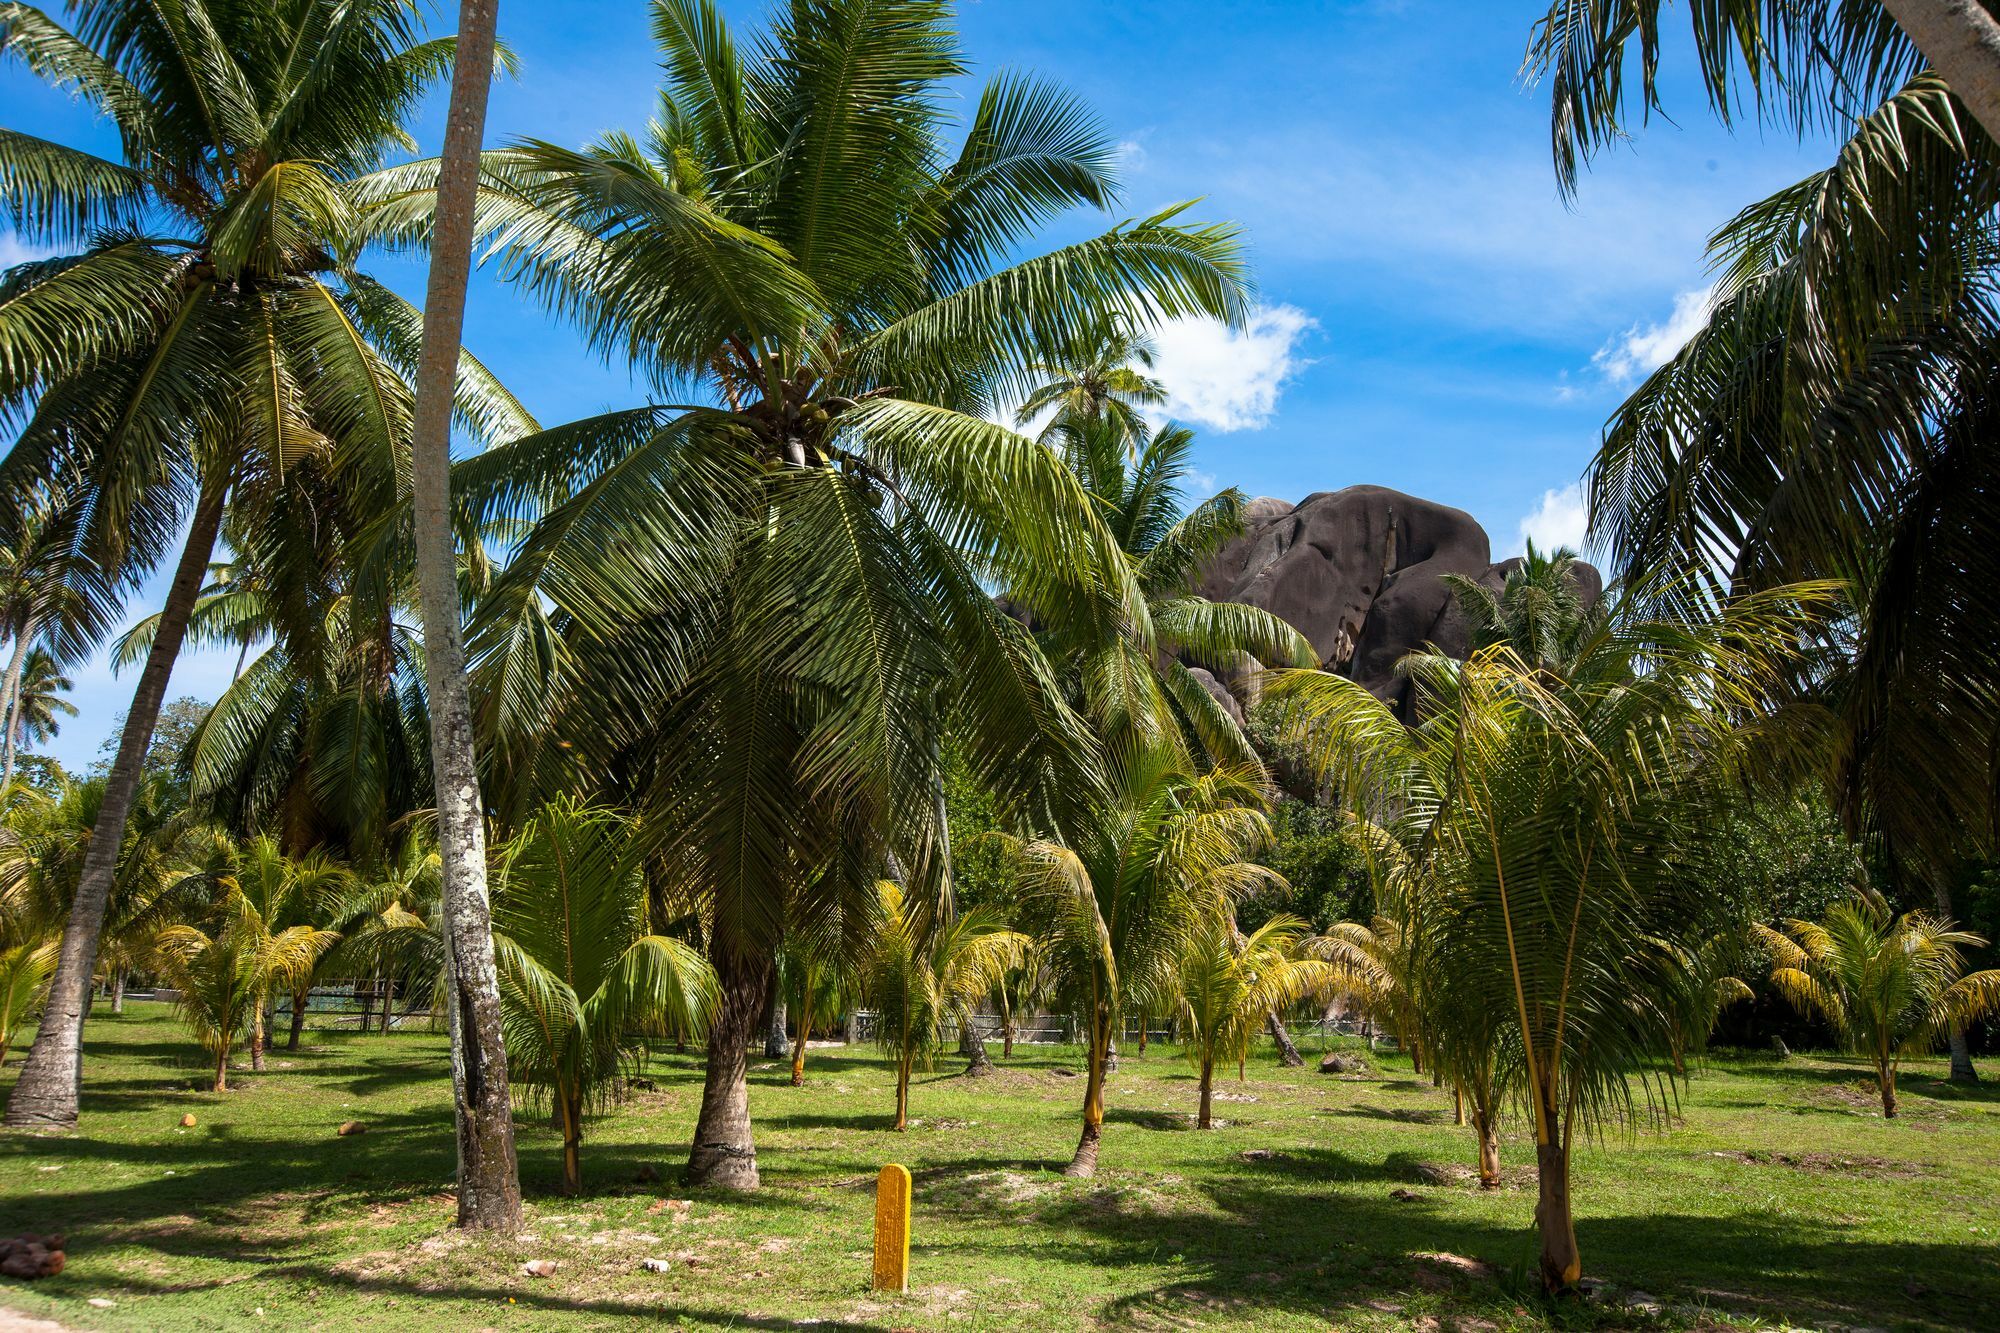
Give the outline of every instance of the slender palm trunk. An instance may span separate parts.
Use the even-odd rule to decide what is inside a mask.
[[[455,63],[439,177],[413,414],[411,447],[416,561],[422,613],[440,854],[458,1153],[458,1224],[467,1229],[514,1231],[520,1226],[521,1206],[486,878],[483,818],[463,649],[450,502],[450,427],[470,260],[481,148],[494,59],[497,0],[460,0]]]
[[[21,697],[21,680],[24,664],[35,629],[33,618],[27,618],[17,629],[4,683],[0,688],[0,698],[4,698],[4,708],[0,708],[0,725],[4,725],[4,741],[0,741],[0,747],[4,747],[4,766],[0,766],[0,789],[11,783],[16,767]]]
[[[899,1132],[907,1130],[909,1093],[914,1057],[913,1052],[906,1048],[899,1053],[897,1070],[896,1107],[894,1130]]]
[[[1204,1130],[1213,1129],[1212,1108],[1214,1064],[1212,1054],[1205,1052],[1201,1063],[1199,1091],[1199,1105],[1197,1128]]]
[[[231,467],[218,465],[204,480],[186,543],[172,579],[158,625],[127,716],[75,891],[37,1035],[7,1106],[5,1121],[8,1125],[70,1128],[76,1125],[81,1085],[81,1038],[95,970],[100,937],[126,822],[137,790],[170,675],[207,568],[223,512]]]
[[[580,1089],[558,1087],[555,1095],[563,1141],[561,1192],[566,1195],[576,1195],[582,1191],[580,1157],[582,1106]]]
[[[1095,1173],[1102,1133],[1105,1081],[1113,1045],[1110,1016],[1100,1008],[1092,1016],[1088,1041],[1087,1072],[1082,1132],[1078,1146],[1063,1175],[1086,1179]]]
[[[299,1050],[311,988],[303,988],[292,991],[292,1005],[287,1046],[287,1050],[294,1051]]]
[[[217,1055],[212,1091],[219,1092],[227,1092],[227,1064],[230,1050],[225,1046]]]
[[[1149,1036],[1149,1023],[1146,1015],[1140,1014],[1136,1053],[1137,1058],[1144,1058]]]
[[[260,1000],[252,1006],[251,1027],[249,1038],[252,1072],[262,1072],[265,1067],[265,1018],[263,1002]]]
[[[764,1051],[765,1059],[780,1059],[787,1054],[789,1045],[787,1038],[788,1025],[787,1004],[782,994],[774,992],[771,1001],[769,1013],[769,1025],[766,1032]]]
[[[124,1011],[124,1003],[126,984],[126,971],[121,968],[114,971],[111,986],[111,1014],[122,1015]]]
[[[1898,1101],[1896,1089],[1896,1069],[1893,1063],[1886,1061],[1878,1061],[1878,1086],[1885,1118],[1896,1118],[1898,1114]]]
[[[811,996],[809,988],[807,993],[802,999],[802,1004],[793,1051],[791,1081],[792,1086],[803,1086],[805,1063],[811,1021]]]
[[[1979,0],[1883,0],[1883,6],[1995,141],[2000,143],[2000,24]]]
[[[394,979],[385,977],[382,984],[381,1005],[378,1032],[384,1034],[390,1031],[393,1011],[394,989]]]
[[[1002,1059],[1011,1058],[1015,1039],[1015,1027],[1012,1004],[1005,985],[1003,983],[998,991],[1001,1014],[1001,1033],[1003,1045]]]
[[[964,1015],[961,1026],[969,1059],[966,1075],[970,1077],[980,1077],[993,1073],[995,1069],[986,1045],[985,1035],[979,1026],[977,1013],[968,1010]]]
[[[767,954],[747,959],[721,941],[716,941],[714,961],[721,998],[708,1034],[705,1085],[686,1174],[689,1185],[748,1191],[758,1189],[759,1178],[747,1096],[748,1053],[767,989],[774,960]]]

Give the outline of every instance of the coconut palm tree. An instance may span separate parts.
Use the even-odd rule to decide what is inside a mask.
[[[1761,6],[1733,2],[1696,8],[1710,98],[1721,107],[1738,81],[1770,76],[1791,96],[1755,99],[1796,119],[1837,125],[1848,137],[1829,167],[1746,208],[1710,239],[1716,281],[1703,327],[1613,415],[1588,480],[1594,531],[1613,547],[1623,576],[1634,583],[1662,569],[1717,568],[1738,588],[1767,588],[1798,577],[1840,578],[1852,586],[1852,613],[1837,623],[1806,686],[1836,720],[1822,768],[1852,834],[1868,836],[1897,877],[1927,885],[1944,917],[1965,860],[1993,854],[1997,783],[1989,760],[2000,732],[2000,670],[1989,647],[2000,559],[1991,539],[2000,469],[1986,443],[2000,414],[1993,383],[1997,330],[1991,294],[2000,248],[2000,149],[1968,119],[1956,76],[1927,73],[1917,47],[1887,15],[1951,10],[1992,23],[1978,3]],[[1639,30],[1620,22],[1549,25],[1538,34],[1539,62],[1555,75],[1559,155],[1575,160],[1616,133],[1623,53]],[[1952,1036],[1954,1078],[1975,1077],[1963,1035]],[[1770,55],[1747,69],[1724,49],[1738,41]],[[1628,18],[1649,6],[1615,5]]]
[[[1310,928],[1298,918],[1278,914],[1246,936],[1238,931],[1232,918],[1218,912],[1201,922],[1181,959],[1177,1010],[1186,1027],[1185,1054],[1199,1074],[1198,1129],[1211,1129],[1214,1070],[1218,1059],[1240,1060],[1271,1014],[1311,996],[1325,996],[1345,979],[1341,968],[1301,953]]]
[[[1073,354],[1057,362],[1029,364],[1026,373],[1045,379],[1025,397],[1015,416],[1015,425],[1025,427],[1047,414],[1040,438],[1059,443],[1101,423],[1129,452],[1136,452],[1147,433],[1144,411],[1167,402],[1165,387],[1151,375],[1157,350],[1152,338],[1121,315],[1115,315],[1103,328],[1095,329]]]
[[[1522,660],[1540,669],[1565,674],[1602,626],[1609,603],[1597,595],[1598,588],[1581,580],[1577,553],[1565,546],[1544,553],[1529,539],[1523,556],[1508,569],[1497,589],[1464,575],[1443,575],[1464,620],[1473,650],[1506,643]]]
[[[617,1075],[643,1057],[644,1047],[634,1030],[664,1023],[700,1031],[716,1003],[714,975],[697,949],[651,929],[641,860],[643,843],[633,836],[631,819],[618,812],[561,799],[542,807],[502,849],[495,904],[496,952],[511,1078],[550,1097],[563,1137],[562,1192],[581,1191],[582,1116],[617,1092]]]
[[[1055,998],[1077,1016],[1088,1052],[1082,1134],[1066,1175],[1094,1175],[1102,1134],[1105,1083],[1114,1035],[1125,1016],[1134,1012],[1167,1013],[1178,995],[1181,962],[1194,942],[1229,914],[1235,898],[1274,881],[1273,873],[1248,861],[1269,838],[1258,783],[1226,769],[1195,777],[1176,770],[1156,756],[1123,769],[1119,797],[1098,807],[1091,822],[1078,824],[1065,842],[1043,839],[1015,843],[1020,891],[1032,918]]]
[[[0,679],[0,789],[13,781],[18,746],[26,739],[20,721],[23,673],[38,652],[59,678],[63,668],[89,653],[114,618],[122,590],[88,554],[77,549],[75,535],[83,514],[64,494],[45,491],[16,497],[17,509],[3,520],[8,535],[0,538],[0,628],[13,641],[4,677]],[[53,718],[41,722],[53,736]]]
[[[38,1001],[54,968],[59,939],[53,932],[37,938],[23,939],[0,945],[0,1065],[4,1063],[20,1024]]]
[[[1964,1027],[2000,1009],[2000,969],[1965,973],[1962,950],[1982,948],[1986,940],[1932,916],[1914,911],[1894,918],[1880,903],[1861,900],[1836,905],[1821,922],[1787,921],[1782,932],[1759,924],[1755,928],[1773,961],[1770,979],[1795,1007],[1826,1022],[1845,1051],[1867,1058],[1874,1067],[1885,1119],[1897,1116],[1896,1076],[1903,1057],[1930,1053],[1953,1026]]]
[[[884,1050],[895,1057],[897,1069],[895,1131],[907,1128],[909,1087],[913,1070],[921,1063],[925,1068],[943,1046],[947,1024],[969,1024],[975,1009],[1008,968],[1018,964],[1029,940],[983,909],[945,916],[918,910],[895,882],[880,882],[880,923],[875,945],[865,966],[863,990],[878,1016],[877,1037]]]
[[[1799,634],[1834,603],[1831,587],[1804,586],[1732,601],[1712,618],[1657,623],[1612,616],[1563,676],[1536,668],[1504,644],[1479,650],[1463,663],[1431,653],[1405,659],[1420,702],[1414,730],[1366,690],[1329,673],[1284,673],[1272,687],[1288,707],[1291,733],[1361,815],[1392,831],[1436,893],[1427,896],[1420,928],[1425,948],[1456,974],[1453,1000],[1425,1006],[1425,1035],[1458,1079],[1490,1055],[1507,1062],[1499,1074],[1525,1101],[1537,1141],[1542,1281],[1551,1292],[1573,1288],[1582,1270],[1571,1219],[1568,1152],[1576,1130],[1643,1112],[1673,1068],[1663,1060],[1694,989],[1685,983],[1689,951],[1709,933],[1701,829],[1727,799],[1730,782],[1764,728],[1738,722],[1778,675],[1794,668]],[[1504,1039],[1495,1039],[1494,1015],[1507,1015]]]
[[[1427,1053],[1425,1026],[1426,982],[1420,932],[1395,915],[1381,914],[1369,926],[1356,922],[1335,922],[1310,944],[1315,955],[1341,966],[1343,974],[1342,996],[1362,1015],[1395,1038],[1399,1050],[1410,1054],[1415,1072],[1425,1073]]]
[[[14,735],[11,739],[14,747],[43,743],[57,735],[60,729],[60,718],[77,716],[78,708],[61,696],[73,688],[73,682],[46,649],[35,648],[28,653],[15,687],[13,702]]]
[[[671,400],[566,426],[460,466],[470,517],[536,520],[469,630],[476,668],[486,674],[497,806],[505,810],[564,786],[603,789],[642,812],[668,874],[708,896],[711,952],[722,988],[690,1170],[694,1181],[751,1189],[757,1182],[745,1073],[749,1042],[789,923],[863,916],[891,850],[909,871],[911,893],[938,901],[946,862],[937,797],[948,725],[965,732],[971,765],[1014,808],[1078,802],[1091,788],[1089,738],[1058,697],[1028,637],[993,606],[987,584],[1023,589],[1049,621],[1148,622],[1092,504],[1052,451],[983,419],[999,395],[1024,384],[1024,368],[1123,309],[1144,323],[1190,313],[1240,319],[1248,294],[1232,231],[1183,224],[1176,208],[1043,255],[1013,258],[1043,221],[1115,199],[1113,142],[1072,98],[1040,81],[1003,74],[978,97],[962,144],[946,143],[946,84],[966,70],[941,0],[846,0],[783,7],[755,46],[743,46],[708,0],[658,0],[652,11],[667,74],[659,119],[641,136],[614,133],[580,150],[531,141],[485,156],[479,222],[496,261],[606,354],[644,373]],[[382,172],[368,186],[380,235],[420,243],[430,234],[435,163]]]
[[[186,533],[122,735],[36,1045],[8,1102],[8,1123],[74,1125],[84,1003],[117,849],[167,682],[227,509],[258,545],[256,563],[303,602],[352,534],[396,509],[406,440],[417,312],[357,269],[352,180],[411,144],[402,126],[451,57],[452,38],[422,39],[413,0],[311,0],[275,5],[107,0],[78,8],[74,30],[27,4],[0,7],[0,51],[104,113],[119,134],[120,161],[11,131],[1,141],[7,219],[22,238],[63,253],[13,268],[0,281],[0,413],[25,424],[0,468],[0,490],[12,497],[58,494],[80,515],[72,547],[121,580],[153,566]],[[463,419],[482,437],[513,433],[533,423],[484,372],[469,364],[459,380]]]

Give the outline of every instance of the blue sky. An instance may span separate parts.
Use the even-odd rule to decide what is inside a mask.
[[[1084,0],[961,0],[961,30],[976,72],[963,91],[969,106],[979,79],[999,68],[1035,70],[1083,93],[1123,148],[1126,217],[1199,196],[1198,217],[1234,221],[1245,230],[1264,308],[1245,333],[1195,326],[1164,331],[1162,367],[1176,414],[1199,431],[1197,466],[1208,483],[1288,498],[1362,482],[1387,485],[1470,510],[1492,533],[1496,556],[1518,551],[1524,524],[1540,538],[1575,540],[1582,515],[1572,493],[1605,417],[1636,378],[1673,350],[1700,309],[1705,236],[1739,207],[1825,164],[1829,144],[1715,124],[1690,81],[1669,79],[1669,113],[1594,165],[1572,205],[1559,199],[1549,161],[1546,98],[1517,77],[1535,0],[1154,0],[1142,5]],[[527,135],[573,144],[610,128],[641,126],[652,112],[658,73],[643,0],[501,4],[501,32],[520,58],[520,76],[495,88],[489,141]],[[640,400],[642,391],[496,282],[476,283],[466,339],[548,424]],[[101,122],[11,65],[0,69],[0,125],[100,150],[114,147]],[[69,766],[88,765],[130,689],[96,662],[78,673],[79,716],[48,749]],[[231,653],[188,654],[169,692],[212,699],[228,680]],[[1075,238],[1117,219],[1074,216],[1051,229],[1051,242]],[[422,270],[393,260],[375,270],[420,297]],[[415,128],[427,153],[441,137],[441,96]],[[768,9],[753,0],[727,6],[743,32]],[[0,262],[16,262],[19,244],[0,232]]]

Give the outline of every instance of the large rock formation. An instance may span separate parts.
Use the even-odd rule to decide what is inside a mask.
[[[1468,636],[1443,575],[1465,575],[1497,587],[1515,561],[1492,563],[1489,536],[1469,513],[1382,487],[1364,485],[1310,495],[1296,505],[1267,497],[1246,505],[1246,534],[1228,544],[1204,573],[1198,589],[1206,598],[1256,604],[1284,618],[1309,639],[1325,665],[1357,680],[1407,714],[1410,688],[1394,674],[1396,662],[1427,643],[1458,656],[1469,650]],[[1580,566],[1591,599],[1602,589],[1597,571]]]

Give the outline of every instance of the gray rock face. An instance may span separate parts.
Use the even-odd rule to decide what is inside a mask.
[[[1309,639],[1327,667],[1355,679],[1408,715],[1410,686],[1395,676],[1395,664],[1405,655],[1428,644],[1455,655],[1467,653],[1470,641],[1442,575],[1460,574],[1497,586],[1514,562],[1492,563],[1490,539],[1478,522],[1463,511],[1381,487],[1364,485],[1310,495],[1295,505],[1266,496],[1246,505],[1246,533],[1220,551],[1199,582],[1202,596],[1260,606],[1285,619]],[[1585,568],[1590,596],[1602,589],[1596,570]]]

